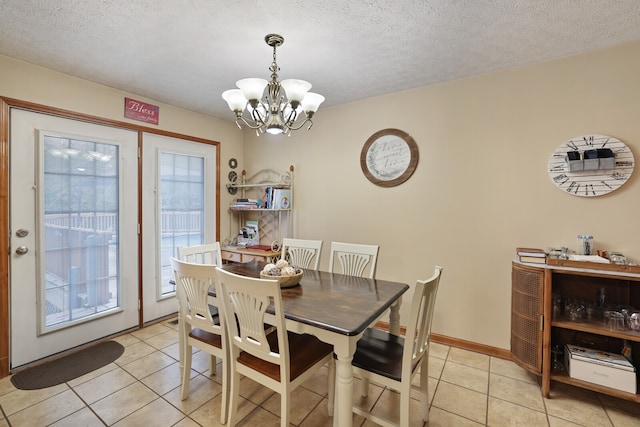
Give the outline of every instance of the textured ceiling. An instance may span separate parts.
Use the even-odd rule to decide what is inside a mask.
[[[323,107],[589,51],[640,40],[640,0],[370,0],[278,1],[168,0],[0,0],[0,53],[51,69],[191,110],[230,120],[233,116],[220,95],[223,90],[235,87],[235,80],[246,77],[268,78],[273,51],[264,42],[264,35],[274,32],[284,35],[285,43],[276,51],[281,78],[298,78],[310,81],[314,86],[313,90],[327,97]]]

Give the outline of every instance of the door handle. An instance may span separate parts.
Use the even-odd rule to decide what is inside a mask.
[[[15,253],[18,255],[25,255],[27,252],[28,254],[28,248],[25,246],[20,246],[16,248]]]

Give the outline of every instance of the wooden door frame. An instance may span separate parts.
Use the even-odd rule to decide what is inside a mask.
[[[220,142],[156,129],[115,120],[107,119],[11,98],[0,96],[0,183],[0,248],[0,378],[5,378],[9,373],[10,349],[9,344],[10,320],[9,295],[9,165],[9,113],[11,108],[19,108],[42,114],[48,114],[64,118],[136,131],[138,135],[138,220],[140,227],[138,246],[138,279],[139,295],[142,296],[142,240],[143,226],[141,222],[142,160],[141,156],[143,133],[149,133],[216,146],[216,226],[215,234],[218,241],[220,234]],[[138,327],[143,327],[142,303],[139,313]]]

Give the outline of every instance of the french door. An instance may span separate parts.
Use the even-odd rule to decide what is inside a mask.
[[[10,323],[11,369],[138,325],[138,199],[137,132],[124,129],[78,121],[12,108],[10,112],[10,261]]]
[[[197,245],[216,241],[217,146],[164,136],[145,133],[142,141],[143,175],[142,182],[143,266],[143,321],[148,322],[177,311],[176,291],[170,264],[170,258],[176,256],[176,247]]]

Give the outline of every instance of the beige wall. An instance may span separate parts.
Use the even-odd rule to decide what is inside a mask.
[[[620,190],[605,196],[587,199],[569,195],[552,185],[546,170],[548,158],[559,145],[572,137],[593,133],[609,135],[623,140],[640,159],[640,42],[621,47],[417,89],[320,110],[311,131],[299,131],[289,138],[245,134],[245,167],[249,170],[265,167],[284,169],[291,163],[296,166],[295,195],[295,237],[321,239],[325,242],[321,269],[327,269],[329,245],[332,240],[381,245],[376,277],[415,283],[416,279],[429,277],[435,264],[445,267],[434,318],[433,332],[508,350],[510,337],[510,264],[517,246],[566,246],[577,249],[577,233],[593,234],[596,248],[621,251],[640,261],[640,219],[640,168]],[[370,183],[362,174],[359,163],[361,148],[369,136],[383,128],[399,128],[411,134],[419,146],[420,160],[414,175],[406,183],[394,188],[380,188]],[[411,298],[407,295],[402,313],[404,319]]]
[[[295,237],[321,239],[326,243],[320,269],[328,268],[328,253],[331,240],[380,244],[377,277],[409,282],[429,276],[435,263],[445,268],[437,303],[433,332],[508,350],[510,321],[510,264],[516,246],[575,246],[577,233],[594,234],[596,248],[619,250],[640,260],[639,236],[640,186],[638,170],[622,189],[606,196],[588,199],[567,195],[553,185],[546,172],[547,159],[558,145],[575,136],[592,133],[612,135],[627,144],[640,157],[640,127],[637,123],[640,106],[640,42],[608,50],[421,88],[321,110],[311,131],[299,131],[289,138],[266,135],[257,139],[250,130],[241,135],[233,123],[215,119],[37,67],[0,55],[0,95],[123,121],[123,96],[131,96],[160,106],[160,129],[221,141],[221,185],[226,184],[229,158],[235,157],[250,174],[261,168],[286,169],[290,163],[295,166]],[[420,160],[413,178],[396,188],[380,188],[368,182],[360,170],[360,150],[370,134],[390,126],[410,133],[420,146]],[[229,234],[229,218],[225,209],[231,198],[222,187],[221,240]],[[404,319],[410,298],[407,294],[402,314]]]

